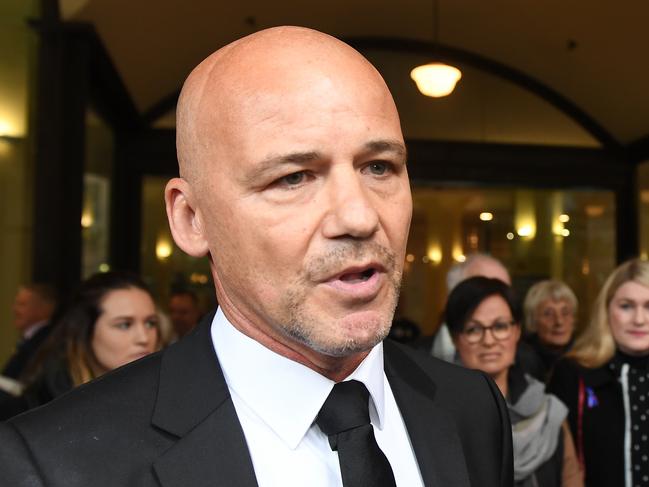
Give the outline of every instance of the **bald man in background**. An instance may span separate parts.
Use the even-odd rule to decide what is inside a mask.
[[[177,108],[177,142],[181,177],[169,181],[165,195],[171,231],[178,246],[194,257],[208,256],[220,307],[197,326],[196,330],[166,350],[107,375],[33,413],[16,418],[0,430],[0,469],[11,485],[47,486],[307,486],[448,486],[512,486],[511,431],[503,399],[491,380],[479,372],[464,370],[386,342],[398,296],[412,207],[403,138],[394,102],[381,76],[357,51],[329,36],[305,28],[283,27],[261,31],[222,48],[199,65],[185,82]],[[354,444],[354,458],[345,449],[358,427],[330,434],[329,398],[349,386],[365,392],[351,402],[365,411],[356,417],[368,443]],[[363,466],[371,448],[373,457],[382,456],[381,475],[371,468],[356,482],[345,472]]]

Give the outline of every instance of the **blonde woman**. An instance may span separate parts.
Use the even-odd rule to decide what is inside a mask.
[[[549,385],[549,390],[559,397],[569,408],[569,423],[576,442],[580,461],[585,468],[586,484],[590,487],[622,486],[626,487],[649,486],[649,263],[635,259],[622,264],[607,279],[596,300],[591,321],[575,343],[573,350],[557,364]]]

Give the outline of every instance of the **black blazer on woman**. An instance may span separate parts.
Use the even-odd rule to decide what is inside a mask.
[[[585,462],[585,484],[589,487],[611,487],[624,485],[624,438],[625,420],[622,390],[615,374],[609,363],[594,369],[581,367],[573,361],[564,359],[556,364],[548,386],[548,392],[556,395],[569,409],[569,422],[575,445],[578,450],[582,445]],[[580,442],[578,423],[579,413],[579,377],[583,378],[585,390],[583,407],[582,434]]]
[[[17,417],[0,426],[0,468],[2,485],[40,487],[162,486],[167,487],[257,487],[257,482],[243,432],[211,342],[210,331],[212,315],[205,318],[195,331],[164,351],[145,358],[78,388],[41,408]],[[385,370],[407,428],[425,484],[430,487],[509,487],[513,484],[511,431],[505,403],[494,383],[483,374],[450,365],[390,343],[385,343]]]

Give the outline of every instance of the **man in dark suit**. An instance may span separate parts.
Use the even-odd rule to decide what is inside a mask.
[[[485,375],[451,366],[386,341],[398,296],[412,207],[406,164],[406,152],[395,105],[380,75],[359,53],[334,38],[308,29],[285,27],[264,30],[224,47],[202,62],[185,81],[177,109],[177,140],[181,177],[169,181],[165,195],[170,225],[176,243],[191,256],[208,256],[220,306],[186,337],[163,352],[111,373],[31,414],[18,417],[0,429],[0,469],[10,485],[95,486],[340,486],[512,486],[511,431],[503,398]]]
[[[36,352],[49,335],[52,329],[52,324],[50,320],[57,306],[57,298],[55,290],[49,285],[41,283],[35,283],[20,287],[16,295],[13,307],[14,325],[21,335],[14,354],[9,359],[2,369],[2,375],[13,379],[18,380]]]
[[[193,291],[187,290],[176,290],[171,293],[168,306],[169,315],[176,338],[181,338],[193,329],[198,323],[203,314],[200,309],[198,297]]]

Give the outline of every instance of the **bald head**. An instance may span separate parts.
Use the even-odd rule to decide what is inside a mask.
[[[388,99],[388,109],[396,115],[396,109],[383,79],[373,66],[357,51],[335,38],[314,30],[298,27],[277,27],[257,32],[234,42],[213,53],[192,71],[182,89],[177,108],[177,150],[181,176],[191,182],[198,182],[196,175],[202,173],[205,163],[218,164],[224,155],[223,149],[236,144],[241,126],[247,123],[250,114],[264,108],[262,100],[280,99],[289,104],[292,98],[306,98],[316,96],[315,92],[323,84],[340,86],[345,95],[351,98],[362,93]],[[272,118],[275,114],[272,105],[265,115]]]
[[[469,255],[465,262],[454,265],[449,271],[447,275],[447,288],[449,293],[458,284],[462,281],[471,277],[477,276],[481,276],[498,279],[511,286],[511,279],[508,271],[501,262],[488,254],[480,253]]]
[[[273,350],[334,378],[356,367],[364,355],[387,334],[396,305],[412,205],[406,162],[406,150],[395,104],[380,74],[357,51],[328,35],[302,28],[284,27],[264,30],[228,45],[207,58],[188,77],[178,103],[177,138],[181,177],[168,182],[165,195],[171,231],[178,246],[194,257],[209,255],[218,301],[228,319],[239,330]]]

